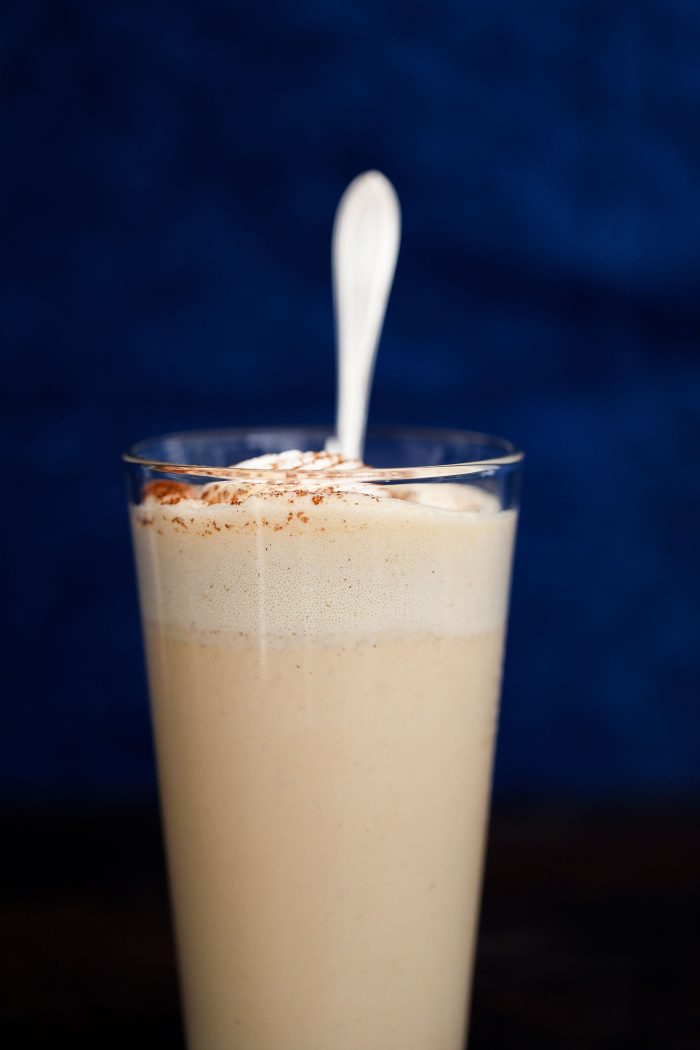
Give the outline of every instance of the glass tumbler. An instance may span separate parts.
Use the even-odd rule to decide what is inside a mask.
[[[273,455],[284,449],[322,450],[328,430],[289,429],[184,433],[141,442],[125,456],[187,1042],[191,1050],[461,1050],[466,1033],[522,455],[503,440],[458,431],[370,430],[366,450],[367,467],[308,457],[284,471]],[[263,455],[264,462],[231,466]]]

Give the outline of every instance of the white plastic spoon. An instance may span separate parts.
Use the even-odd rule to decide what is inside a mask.
[[[368,405],[375,358],[395,269],[399,247],[401,218],[398,198],[392,185],[379,171],[370,171],[355,177],[340,200],[334,222],[332,248],[333,287],[336,322],[337,393],[336,435],[326,442],[326,451],[340,452],[346,459],[362,459],[367,421]]]

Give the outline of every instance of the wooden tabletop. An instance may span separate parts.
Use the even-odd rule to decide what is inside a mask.
[[[700,899],[700,813],[690,807],[587,808],[580,804],[564,806],[496,807],[492,824],[474,990],[470,1050],[696,1050],[700,1045],[700,964],[697,951],[698,907]],[[72,1049],[183,1050],[175,970],[156,808],[106,807],[99,809],[16,809],[3,812],[4,861],[0,867],[0,920],[3,948],[0,958],[0,1030],[7,1048],[49,1048],[66,1039]]]

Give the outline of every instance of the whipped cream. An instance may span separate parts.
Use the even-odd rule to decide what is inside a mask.
[[[311,472],[335,470],[340,467],[344,471],[355,470],[363,467],[362,461],[346,459],[342,454],[325,451],[302,451],[293,449],[277,453],[269,453],[240,462],[234,466],[243,469],[262,469],[280,471],[298,471]]]
[[[359,460],[350,460],[337,453],[322,451],[304,451],[293,449],[275,453],[268,453],[233,464],[231,469],[244,469],[252,472],[249,483],[243,485],[240,481],[216,482],[205,485],[195,495],[209,505],[219,503],[240,504],[254,492],[259,492],[261,483],[278,491],[289,488],[317,489],[320,485],[331,491],[329,483],[334,482],[333,488],[342,491],[363,492],[367,495],[376,495],[371,487],[354,484],[345,476],[362,468],[364,464]],[[284,479],[271,479],[264,476],[268,473],[285,474]],[[342,484],[339,484],[338,474],[342,475]]]

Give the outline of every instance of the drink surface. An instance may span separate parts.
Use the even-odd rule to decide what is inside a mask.
[[[250,488],[219,482],[201,489],[154,485],[132,512],[189,1050],[457,1050],[462,1046],[479,892],[515,516],[474,487],[455,484],[342,488],[327,484]]]

